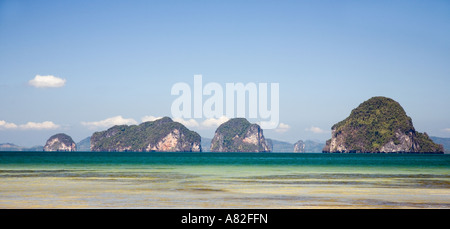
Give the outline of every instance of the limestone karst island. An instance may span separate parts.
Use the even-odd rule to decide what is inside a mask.
[[[200,152],[204,151],[217,152],[295,152],[299,153],[310,152],[320,152],[321,147],[323,153],[427,153],[440,154],[444,153],[444,145],[437,144],[425,133],[416,131],[410,118],[400,104],[392,99],[384,97],[373,97],[361,104],[351,112],[347,118],[332,126],[331,139],[324,144],[300,140],[294,144],[264,138],[263,131],[259,125],[251,123],[244,118],[233,118],[222,124],[216,130],[213,139],[208,139],[207,149],[202,149],[202,139],[200,135],[168,117],[153,121],[141,123],[140,125],[120,125],[114,126],[104,131],[96,132],[87,141],[87,146],[82,146],[89,151],[121,152],[125,151],[148,152]],[[70,136],[62,133],[50,137],[43,148],[44,151],[77,151],[77,146]]]
[[[127,151],[148,152],[152,151],[163,152],[201,152],[201,138],[199,134],[186,128],[185,126],[180,123],[174,121],[167,117],[165,117],[154,121],[145,122],[139,125],[133,125],[129,126],[125,125],[115,126],[105,131],[94,133],[91,138],[91,151]]]
[[[73,141],[71,137],[63,133],[61,133],[52,136],[48,139],[43,149],[43,151],[76,151],[76,145],[74,141]]]
[[[442,145],[435,144],[426,133],[417,132],[414,127],[412,120],[406,113],[399,103],[389,98],[383,97],[374,97],[361,104],[351,112],[350,116],[344,120],[332,126],[332,134],[331,139],[326,142],[323,152],[330,153],[444,153],[444,149]]]
[[[250,123],[244,118],[234,118],[220,125],[217,129],[215,133],[214,137],[211,142],[211,151],[214,152],[270,152],[270,148],[268,146],[264,137],[263,132],[259,125]]]

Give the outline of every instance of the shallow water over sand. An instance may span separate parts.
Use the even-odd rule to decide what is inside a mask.
[[[36,153],[13,152],[0,154],[0,208],[450,208],[450,157],[446,155],[348,155],[326,154],[241,154],[141,153]]]

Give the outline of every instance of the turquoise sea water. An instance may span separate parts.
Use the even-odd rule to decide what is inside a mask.
[[[124,152],[119,153],[75,152],[0,152],[0,208],[450,208],[450,155],[384,154],[316,154],[275,153],[146,153]]]

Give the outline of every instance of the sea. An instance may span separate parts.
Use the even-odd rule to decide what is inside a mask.
[[[117,208],[152,209],[328,209],[450,209],[450,155],[408,154],[333,154],[311,153],[199,153],[115,152],[0,152],[0,209],[113,209]]]

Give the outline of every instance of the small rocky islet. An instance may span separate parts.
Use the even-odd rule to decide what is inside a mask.
[[[66,134],[62,133],[60,133],[52,136],[48,139],[44,147],[43,146],[43,151],[51,151],[49,152],[59,151],[70,152],[77,151],[76,144],[71,137]]]

